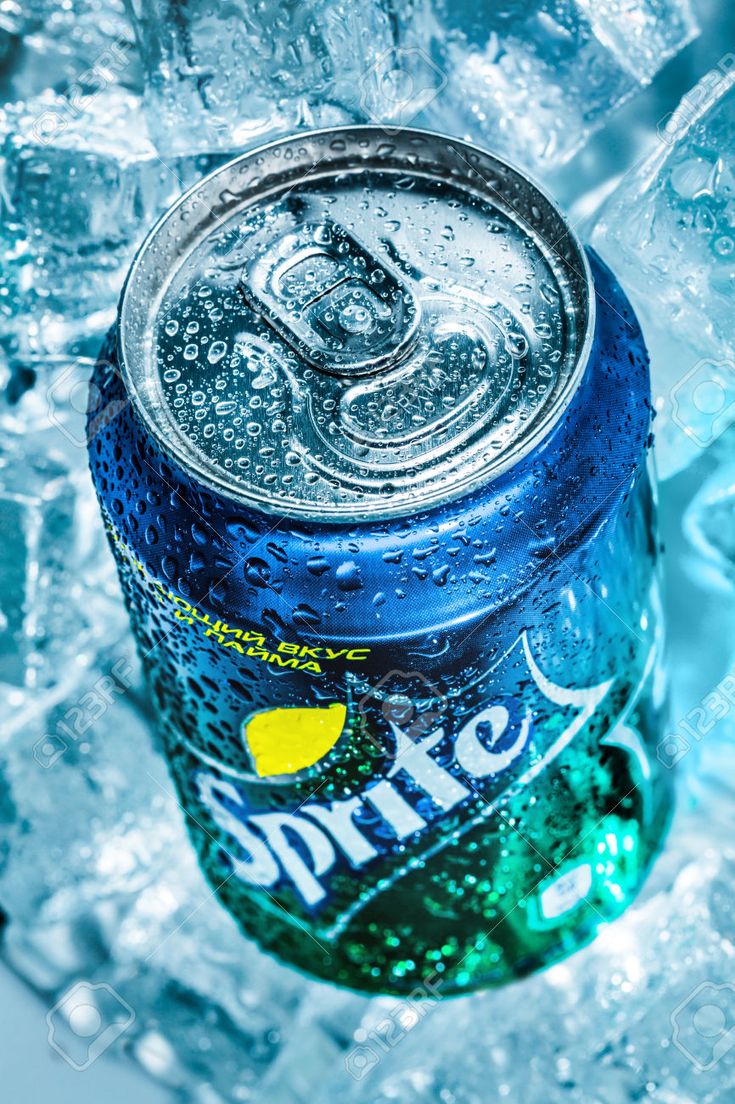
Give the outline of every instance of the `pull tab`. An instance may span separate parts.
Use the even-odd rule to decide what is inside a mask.
[[[240,277],[240,291],[246,301],[306,360],[319,369],[340,376],[362,376],[380,369],[388,361],[391,365],[408,351],[417,333],[420,319],[419,303],[411,290],[395,271],[379,261],[342,226],[327,219],[319,223],[307,223],[278,239],[265,251],[245,262]]]

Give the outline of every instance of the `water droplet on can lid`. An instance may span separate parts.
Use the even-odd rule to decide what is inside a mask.
[[[144,246],[130,274],[121,309],[122,370],[138,410],[161,445],[198,478],[246,505],[282,516],[329,519],[394,517],[452,500],[493,479],[541,441],[569,402],[584,369],[594,320],[587,258],[555,206],[519,173],[491,155],[456,141],[404,130],[387,144],[380,128],[352,128],[287,138],[223,166],[178,202]],[[433,581],[444,586],[443,570]]]

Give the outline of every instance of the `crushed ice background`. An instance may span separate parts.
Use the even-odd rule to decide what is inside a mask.
[[[57,1040],[83,1066],[89,1041],[75,1031],[63,998],[76,985],[109,985],[135,1015],[102,1059],[126,1055],[185,1100],[205,1104],[326,1101],[548,1104],[730,1104],[735,1096],[735,678],[735,393],[735,56],[735,13],[725,1],[635,0],[500,4],[490,13],[475,5],[409,2],[396,13],[378,1],[251,5],[249,25],[237,18],[238,5],[131,0],[127,12],[113,0],[0,0],[0,187],[2,271],[0,286],[0,897],[3,959],[40,994]],[[87,472],[83,424],[86,379],[136,245],[157,214],[200,174],[241,148],[298,127],[377,118],[434,126],[496,148],[531,171],[559,200],[573,222],[614,267],[639,311],[652,355],[672,697],[671,723],[660,754],[678,761],[679,807],[665,848],[639,900],[582,953],[523,983],[453,1001],[423,1003],[365,998],[312,982],[260,954],[213,898],[199,871],[162,761]],[[385,79],[396,64],[405,79]]]

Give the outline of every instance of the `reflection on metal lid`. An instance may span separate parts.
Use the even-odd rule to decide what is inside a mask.
[[[283,515],[339,520],[407,515],[466,493],[504,471],[542,439],[568,402],[584,368],[592,325],[589,276],[582,250],[554,206],[514,169],[461,142],[409,130],[388,141],[378,128],[356,128],[298,136],[246,155],[210,176],[173,208],[143,246],[129,279],[122,306],[121,334],[124,372],[142,415],[163,446],[202,480],[257,508]]]

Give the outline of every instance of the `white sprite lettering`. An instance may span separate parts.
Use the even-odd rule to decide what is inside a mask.
[[[329,837],[313,823],[294,814],[282,813],[266,813],[250,817],[251,823],[263,831],[269,846],[280,862],[284,870],[307,905],[313,906],[324,898],[326,892],[316,876],[326,874],[335,861],[335,852]],[[311,860],[311,867],[306,863],[287,836],[287,832],[297,835],[305,846]]]
[[[492,732],[491,749],[495,745],[507,728],[510,717],[508,709],[501,705],[493,705],[483,711],[462,727],[457,737],[454,752],[457,763],[467,774],[476,778],[484,778],[504,771],[519,755],[527,742],[530,729],[530,717],[527,712],[520,726],[518,736],[511,746],[501,751],[488,750],[480,740],[477,734],[478,725],[489,724]]]
[[[419,741],[413,740],[390,722],[390,726],[396,740],[396,754],[394,763],[388,773],[388,777],[393,777],[400,771],[405,771],[431,798],[443,810],[450,810],[460,801],[469,796],[471,791],[432,758],[428,753],[444,738],[444,730],[440,728]]]
[[[302,807],[302,812],[312,817],[328,830],[353,867],[359,867],[369,860],[377,856],[378,852],[373,846],[359,831],[352,818],[353,813],[363,807],[359,797],[352,797],[345,800],[332,802],[328,805],[310,804]]]
[[[236,788],[230,783],[201,772],[195,777],[200,798],[221,830],[238,842],[248,857],[244,859],[228,853],[236,876],[255,885],[270,887],[277,881],[280,873],[278,865],[266,844],[247,827],[245,823],[226,808],[222,802],[223,797],[242,808],[242,801]]]
[[[234,873],[244,881],[270,889],[284,877],[290,882],[308,907],[319,906],[327,896],[325,877],[338,862],[338,849],[356,870],[394,848],[381,832],[369,838],[355,820],[362,809],[369,813],[369,823],[376,812],[398,843],[414,838],[399,867],[375,885],[368,885],[326,933],[332,939],[354,915],[387,886],[444,847],[448,840],[428,833],[441,823],[441,815],[469,798],[482,797],[482,803],[451,833],[454,840],[495,813],[508,789],[500,793],[476,790],[468,779],[483,783],[503,774],[521,758],[531,736],[532,712],[528,702],[519,724],[512,709],[498,701],[484,708],[462,726],[454,739],[452,768],[463,775],[468,784],[430,754],[446,736],[442,727],[416,740],[389,721],[395,741],[394,759],[384,776],[357,795],[323,804],[313,801],[291,812],[251,812],[234,784],[203,773],[196,776],[200,797],[219,827],[239,844],[247,857],[231,856]],[[525,632],[503,659],[520,646],[536,689],[557,708],[573,711],[555,731],[554,739],[511,783],[517,790],[525,787],[559,755],[592,716],[612,685],[612,680],[578,690],[559,686],[544,675],[534,660]],[[408,777],[440,812],[422,807],[422,815],[414,808],[412,794],[404,792]],[[489,729],[488,737],[477,732],[480,725]],[[517,735],[508,727],[518,723]]]
[[[382,780],[367,791],[364,796],[366,801],[373,807],[391,828],[398,840],[402,840],[427,827],[427,823],[394,787],[386,780]]]

